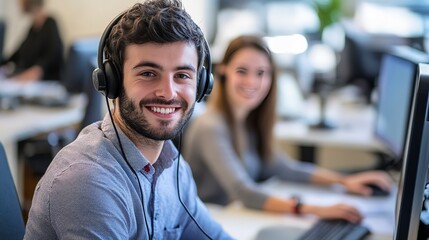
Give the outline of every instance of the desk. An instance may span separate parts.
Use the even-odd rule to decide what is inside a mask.
[[[387,197],[364,197],[347,194],[338,189],[327,187],[312,186],[307,184],[285,183],[274,179],[263,184],[265,190],[279,196],[288,197],[297,193],[301,196],[304,203],[308,203],[322,205],[328,205],[341,202],[351,204],[355,206],[363,213],[365,217],[362,224],[368,227],[373,234],[368,238],[372,240],[388,240],[392,239],[394,226],[394,213],[396,201],[396,189]],[[238,240],[256,240],[259,231],[272,227],[280,227],[284,228],[283,240],[295,240],[307,229],[318,220],[313,216],[296,216],[289,214],[283,214],[271,213],[248,209],[237,203],[233,203],[225,207],[208,204],[209,210],[215,220],[219,222],[228,233]]]
[[[83,95],[77,95],[72,97],[68,106],[64,107],[41,107],[30,105],[23,105],[11,111],[0,111],[0,140],[3,144],[6,152],[11,170],[20,199],[22,199],[23,191],[23,165],[18,159],[18,152],[17,145],[18,141],[35,136],[36,135],[76,124],[80,122],[82,118],[86,100]]]
[[[376,115],[376,111],[375,106],[343,100],[341,96],[332,96],[327,103],[326,113],[327,119],[335,123],[336,128],[327,130],[310,128],[309,123],[317,121],[320,115],[320,111],[317,97],[309,98],[303,105],[304,112],[301,118],[292,120],[279,120],[276,125],[274,131],[276,138],[280,144],[285,143],[296,145],[300,148],[300,154],[299,159],[304,161],[315,162],[315,153],[317,148],[328,147],[346,148],[354,150],[361,150],[366,152],[387,153],[385,146],[374,136],[374,126]]]

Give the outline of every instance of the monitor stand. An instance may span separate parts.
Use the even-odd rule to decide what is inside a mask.
[[[311,129],[322,130],[331,130],[336,128],[335,124],[332,123],[327,120],[326,111],[326,109],[327,97],[325,93],[320,93],[319,95],[319,99],[320,115],[319,122],[314,124],[310,124],[309,126]]]

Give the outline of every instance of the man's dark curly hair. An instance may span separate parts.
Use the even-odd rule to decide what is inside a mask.
[[[125,12],[120,21],[113,28],[107,40],[105,52],[109,59],[115,63],[122,77],[122,72],[124,61],[124,54],[126,46],[132,44],[142,44],[150,42],[161,43],[171,43],[180,41],[184,41],[195,44],[198,56],[198,74],[201,70],[206,56],[208,54],[203,33],[183,7],[181,1],[177,0],[149,0],[142,3],[138,3]]]

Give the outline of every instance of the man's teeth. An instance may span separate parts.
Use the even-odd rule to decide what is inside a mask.
[[[151,109],[154,113],[155,112],[163,114],[169,114],[174,112],[175,110],[175,108],[165,108],[155,107],[151,107]]]

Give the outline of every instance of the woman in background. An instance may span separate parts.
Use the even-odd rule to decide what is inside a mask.
[[[330,206],[318,206],[302,203],[296,198],[287,199],[271,195],[261,190],[257,183],[274,176],[286,181],[307,182],[321,185],[340,184],[350,193],[365,195],[370,195],[372,190],[365,184],[374,184],[387,191],[391,188],[392,181],[386,173],[379,171],[370,171],[347,176],[333,171],[321,168],[315,165],[292,160],[283,154],[273,149],[274,143],[273,130],[276,118],[275,112],[276,94],[276,70],[271,53],[261,37],[255,36],[240,36],[230,42],[223,59],[216,72],[218,78],[214,86],[213,92],[208,100],[206,112],[192,120],[186,131],[184,143],[184,156],[191,166],[198,187],[199,195],[203,201],[213,203],[225,205],[234,200],[240,200],[246,207],[270,211],[292,213],[312,214],[321,218],[336,219],[344,219],[351,222],[359,222],[362,218],[360,212],[352,206],[345,204],[337,204]]]
[[[57,24],[54,18],[48,15],[44,8],[44,0],[20,0],[21,10],[26,14],[31,15],[32,20],[32,24],[26,37],[18,48],[3,64],[2,70],[5,72],[6,77],[22,81],[47,80],[59,80],[63,61],[63,44]]]

